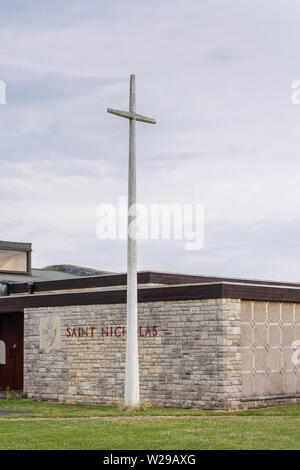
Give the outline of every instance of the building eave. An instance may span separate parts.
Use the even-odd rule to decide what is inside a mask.
[[[216,282],[209,283],[199,283],[140,287],[138,290],[138,302],[159,302],[187,300],[216,299],[227,298],[246,300],[277,301],[286,302],[300,302],[300,287],[295,287],[252,284],[242,283]],[[126,288],[119,289],[105,289],[98,291],[87,291],[25,295],[17,295],[0,297],[0,312],[21,311],[25,308],[53,307],[68,306],[75,306],[105,304],[126,304]]]

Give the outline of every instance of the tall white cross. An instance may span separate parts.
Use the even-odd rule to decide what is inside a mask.
[[[136,121],[155,124],[156,120],[136,114],[135,75],[130,75],[130,89],[129,112],[107,108],[108,113],[114,114],[129,119],[129,159],[128,182],[128,238],[127,261],[127,324],[126,357],[125,382],[125,406],[128,408],[136,408],[139,403],[139,370],[138,347],[137,297],[137,262],[136,239]]]

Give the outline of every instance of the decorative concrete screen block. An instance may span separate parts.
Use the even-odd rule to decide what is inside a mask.
[[[40,318],[40,348],[48,351],[58,349],[61,347],[61,320],[59,316],[51,315],[47,315],[44,317]]]
[[[242,366],[242,391],[243,397],[255,397],[296,394],[300,393],[300,366],[294,362],[296,341],[300,339],[300,305],[284,302],[241,301],[241,344]]]

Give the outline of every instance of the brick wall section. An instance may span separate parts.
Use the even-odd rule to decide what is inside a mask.
[[[154,336],[140,337],[139,341],[141,402],[146,402],[153,406],[189,407],[211,409],[231,409],[240,407],[239,398],[241,394],[241,366],[239,345],[240,337],[240,301],[229,299],[209,299],[188,301],[139,303],[139,324],[145,334],[145,326],[156,327],[158,334]],[[25,334],[24,367],[24,391],[31,398],[93,403],[122,404],[124,392],[125,350],[126,338],[101,335],[101,327],[126,326],[126,306],[119,304],[26,309],[24,313]],[[40,349],[40,320],[44,318],[59,317],[61,322],[61,343],[58,349]],[[96,327],[93,337],[66,337],[66,327],[92,327]]]

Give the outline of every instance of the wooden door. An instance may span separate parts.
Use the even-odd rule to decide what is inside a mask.
[[[0,312],[0,339],[2,352],[1,359],[0,368],[0,390],[10,390],[23,391],[23,332],[24,328],[23,321],[23,313],[17,313],[1,314]]]

